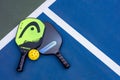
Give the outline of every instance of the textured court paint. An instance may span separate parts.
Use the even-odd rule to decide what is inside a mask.
[[[31,13],[40,5],[44,2],[46,1],[44,0],[38,0],[32,1],[34,0],[29,0],[29,2],[26,0],[1,0],[0,3],[0,29],[1,27],[0,32],[0,40],[6,35],[14,28],[15,28],[16,25],[20,23],[19,22]]]
[[[89,41],[83,36],[74,29],[67,23],[57,15],[51,10],[49,8],[44,11],[44,13],[50,18],[64,30],[69,34],[76,40],[81,44],[87,49],[95,56],[100,60],[107,66],[112,70],[118,75],[120,76],[120,66],[116,63],[103,52],[99,49],[93,44]]]
[[[82,45],[80,44],[72,37],[57,24],[47,16],[45,15],[47,14],[43,14],[38,17],[40,20],[41,18],[41,20],[46,22],[47,21],[51,23],[60,34],[63,39],[63,43],[60,50],[63,54],[65,58],[69,61],[71,65],[70,70],[73,70],[72,71],[72,73],[73,74],[69,73],[69,70],[64,74],[61,73],[59,73],[65,76],[63,78],[60,79],[63,80],[67,79],[70,80],[78,79],[89,80],[95,79],[93,80],[118,80],[120,79],[119,76],[101,61],[96,57]],[[71,69],[76,68],[75,70],[74,70]],[[68,73],[68,76],[65,75],[66,74]],[[71,77],[67,78],[71,75],[72,75]],[[53,8],[52,6],[52,8],[50,7],[52,10]],[[65,19],[67,18],[63,18],[61,19]],[[86,76],[83,74],[87,74]],[[57,77],[59,77],[58,75]],[[55,13],[55,10],[54,11]],[[65,79],[63,79],[64,78],[65,78]]]
[[[99,76],[102,80],[110,80],[113,79],[113,80],[119,80],[119,77],[117,78],[116,76],[113,76],[114,74],[110,71],[111,73],[108,73],[108,74],[110,74],[110,75],[105,74],[100,72],[104,72],[107,73],[106,70],[103,69],[107,69],[108,72],[108,68],[105,68],[105,66],[103,65],[98,66],[102,68],[102,70],[100,69],[101,71],[98,71],[99,69],[97,67],[91,66],[91,65],[89,65],[89,63],[85,63],[85,61],[84,60],[82,62],[80,61],[82,59],[78,58],[79,59],[79,63],[81,62],[82,63],[83,62],[84,64],[86,64],[87,66],[90,66],[85,68],[85,66],[84,67],[85,70],[84,70],[83,73],[81,73],[82,72],[82,67],[81,66],[83,66],[83,65],[79,64],[79,69],[76,70],[76,73],[77,71],[80,71],[80,73],[78,77],[76,74],[74,75],[74,74],[71,76],[68,75],[69,77],[67,77],[68,80],[69,78],[73,80],[77,76],[77,78],[84,79],[84,80],[95,79],[96,80],[100,79],[96,77],[95,74]],[[87,76],[84,76],[83,75],[81,76],[81,74],[84,74],[84,71],[86,70],[88,73],[90,68],[91,69],[94,70],[96,67],[97,71],[95,71],[95,73],[94,73],[94,71],[92,71],[93,73],[88,74]],[[58,79],[58,77],[62,79],[64,79],[64,77],[66,77],[67,75],[65,74],[66,76],[63,77],[59,77],[60,76],[60,74],[58,74],[59,75],[58,77],[55,77],[55,79]],[[80,52],[83,52],[84,53],[84,52],[86,53],[85,51],[87,51],[82,48],[82,51],[79,51],[78,53],[74,54],[74,56]],[[51,76],[51,78],[54,78],[53,76],[51,76],[49,73],[47,76]],[[93,62],[96,62],[96,63],[93,64],[93,65],[97,64],[97,60]],[[76,45],[78,44],[76,43],[76,45],[73,44],[71,44],[77,47]],[[111,76],[111,78],[108,78],[107,76]],[[71,49],[72,53],[75,53]],[[43,71],[42,72],[44,72],[44,70],[46,70],[46,69],[43,69]],[[78,62],[73,62],[73,64]],[[42,75],[43,73],[41,75],[41,78],[42,78]],[[102,75],[106,75],[106,76],[102,76]],[[47,80],[47,78],[43,78]],[[48,70],[51,70],[51,69],[48,69]],[[64,74],[65,72],[62,72]],[[74,78],[71,77],[73,76]],[[45,66],[43,68],[45,68]],[[89,77],[88,75],[90,75]],[[81,47],[80,50],[81,50]],[[65,51],[64,49],[63,50]],[[35,70],[38,71],[38,70]],[[46,66],[48,66],[46,65]],[[89,67],[91,67],[89,68]],[[45,76],[43,75],[43,76]],[[38,77],[36,76],[36,77]],[[97,9],[97,8],[96,8]],[[58,12],[59,12],[59,11]],[[12,42],[13,43],[13,42]],[[78,49],[78,48],[77,49]],[[6,49],[7,50],[7,49]],[[76,52],[77,52],[77,51]],[[12,52],[13,53],[13,52]],[[79,54],[80,55],[80,54]],[[86,54],[87,55],[87,54]],[[70,56],[69,56],[70,57]],[[89,57],[89,56],[88,56]],[[71,57],[72,58],[72,57]],[[82,57],[81,57],[82,58]],[[89,58],[88,58],[89,59]],[[71,60],[71,59],[70,60]],[[87,59],[86,59],[87,60]],[[71,61],[72,62],[72,61]],[[49,63],[48,64],[49,64]],[[51,64],[50,64],[51,65]],[[78,66],[78,65],[77,65]],[[74,66],[75,67],[75,66]],[[94,68],[94,69],[93,68]],[[72,69],[71,69],[72,70]],[[103,70],[103,71],[102,70]],[[39,72],[40,73],[40,72]],[[87,74],[87,73],[86,73]],[[92,75],[93,74],[93,75]],[[113,75],[112,75],[113,74]],[[61,75],[62,76],[62,75]],[[81,78],[80,77],[81,77]],[[106,77],[107,77],[107,78]]]

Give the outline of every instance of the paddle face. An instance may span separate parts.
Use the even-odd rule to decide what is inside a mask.
[[[69,68],[71,66],[69,64],[65,59],[60,53],[59,50],[61,46],[62,42],[62,39],[60,35],[59,34],[50,23],[44,23],[46,28],[45,33],[43,39],[43,41],[41,45],[38,49],[41,54],[52,54],[56,55],[56,56],[61,62],[65,68]]]
[[[43,23],[39,20],[34,18],[26,18],[25,20],[21,21],[21,22],[18,28],[15,40],[16,43],[20,49],[21,53],[21,57],[18,65],[17,71],[21,72],[23,69],[24,62],[26,58],[27,54],[30,49],[39,47],[40,46],[42,42],[42,38],[44,33],[45,27]]]
[[[42,38],[45,28],[44,24],[39,20],[34,18],[26,18],[25,20],[21,21],[20,25],[19,25],[15,40],[17,45],[22,49],[31,50],[29,49],[34,48],[40,45],[41,44],[37,44],[39,43],[41,38]]]
[[[62,40],[62,39],[58,32],[56,31],[52,25],[48,23],[44,23],[46,28],[45,33],[43,39],[43,41],[41,45],[38,49],[39,51],[40,49],[40,53],[43,54],[57,54],[55,53],[59,52],[60,46],[61,48]]]

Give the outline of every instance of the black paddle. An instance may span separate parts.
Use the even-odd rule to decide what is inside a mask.
[[[65,68],[69,68],[71,66],[69,64],[65,59],[60,53],[59,50],[61,46],[62,42],[62,39],[60,35],[59,34],[50,23],[44,23],[46,28],[45,33],[43,39],[43,41],[41,45],[38,49],[40,53],[45,55],[48,54],[54,54],[60,61],[64,66]]]

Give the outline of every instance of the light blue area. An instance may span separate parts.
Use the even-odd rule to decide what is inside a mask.
[[[42,53],[43,54],[55,46],[56,46],[57,42],[55,41],[53,41],[49,43],[41,49],[39,50],[41,54]]]

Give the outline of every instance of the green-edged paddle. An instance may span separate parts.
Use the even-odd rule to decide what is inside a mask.
[[[38,48],[41,44],[42,42],[42,38],[45,30],[45,26],[44,23],[42,23],[39,19],[33,18],[28,18],[24,19],[24,20],[20,22],[17,32],[16,36],[15,41],[17,45],[20,49],[21,53],[21,57],[17,68],[17,71],[20,72],[23,70],[23,66],[26,58],[29,51],[30,50],[34,48]]]

